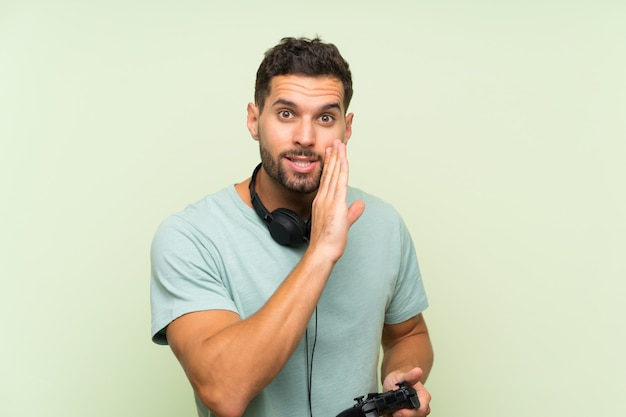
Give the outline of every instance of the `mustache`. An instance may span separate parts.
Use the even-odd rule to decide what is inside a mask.
[[[304,150],[300,149],[298,150],[291,150],[282,152],[279,156],[283,158],[296,157],[303,157],[323,162],[324,160],[323,156],[315,152],[308,150]]]

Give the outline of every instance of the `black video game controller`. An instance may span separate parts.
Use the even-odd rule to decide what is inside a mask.
[[[419,408],[420,404],[417,395],[416,390],[410,386],[407,386],[405,382],[401,382],[396,384],[399,388],[382,393],[369,393],[366,400],[364,396],[353,399],[358,403],[340,413],[335,417],[378,417],[404,408],[409,409]]]

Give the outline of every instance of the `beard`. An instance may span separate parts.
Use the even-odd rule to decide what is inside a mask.
[[[324,159],[316,153],[306,150],[296,150],[286,151],[279,154],[277,159],[273,158],[267,149],[260,145],[260,153],[262,165],[269,176],[288,191],[299,194],[309,194],[315,192],[319,187]],[[320,162],[321,169],[317,172],[308,174],[290,173],[278,162],[282,159],[295,156],[314,158]]]

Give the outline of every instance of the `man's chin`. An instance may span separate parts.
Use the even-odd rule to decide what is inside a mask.
[[[286,189],[292,192],[300,194],[310,194],[316,192],[319,187],[319,179],[320,175],[314,173],[306,175],[300,174],[296,174],[286,175],[281,178],[281,182]]]
[[[319,187],[318,183],[315,184],[291,183],[284,187],[291,192],[304,195],[313,193],[317,191]]]

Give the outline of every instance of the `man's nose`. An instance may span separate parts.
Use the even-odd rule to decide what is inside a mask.
[[[298,125],[295,130],[294,135],[294,141],[298,144],[303,147],[308,147],[312,146],[315,142],[315,128],[312,121],[302,120]]]

